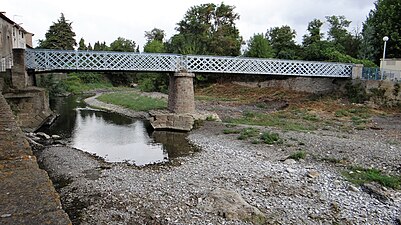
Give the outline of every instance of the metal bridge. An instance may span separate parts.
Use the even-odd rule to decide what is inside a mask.
[[[138,71],[161,72],[176,72],[183,71],[195,73],[220,73],[243,74],[272,75],[320,77],[341,77],[346,78],[351,77],[352,73],[353,64],[302,61],[252,58],[236,57],[207,56],[191,55],[159,54],[116,52],[84,51],[70,51],[31,49],[26,49],[26,64],[28,69],[33,69],[37,71],[52,71],[59,70],[66,71],[70,70],[91,71]]]

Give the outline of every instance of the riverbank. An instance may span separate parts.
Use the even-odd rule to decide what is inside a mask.
[[[155,166],[137,167],[122,163],[106,163],[100,159],[86,153],[62,146],[49,147],[40,152],[39,159],[54,181],[58,181],[58,188],[64,207],[70,212],[74,212],[75,218],[71,218],[75,223],[90,224],[249,224],[250,222],[264,224],[395,224],[400,223],[401,191],[382,187],[375,184],[358,186],[347,181],[341,173],[350,165],[378,168],[388,173],[400,174],[401,164],[401,137],[400,116],[374,117],[375,129],[347,131],[321,129],[308,132],[285,131],[274,128],[254,127],[260,132],[276,132],[283,141],[275,145],[261,144],[254,144],[249,140],[238,140],[238,133],[224,134],[227,129],[240,131],[250,126],[234,125],[227,125],[215,122],[207,122],[199,129],[190,132],[188,139],[202,150],[190,156],[182,157],[169,164]],[[302,150],[307,155],[299,161],[288,159],[293,153]],[[107,109],[112,111],[117,108]]]

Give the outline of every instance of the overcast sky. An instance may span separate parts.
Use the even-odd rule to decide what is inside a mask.
[[[144,32],[149,31],[156,27],[165,31],[168,39],[175,34],[176,24],[181,20],[188,9],[192,6],[208,3],[220,4],[222,0],[148,0],[140,1],[126,0],[98,1],[78,0],[0,0],[0,11],[5,11],[7,16],[24,27],[28,31],[34,33],[34,43],[36,47],[38,39],[43,39],[51,24],[59,19],[60,13],[64,13],[67,20],[71,21],[77,42],[83,37],[87,45],[89,41],[92,45],[97,41],[104,41],[108,44],[120,37],[133,40],[143,48],[145,41]],[[299,43],[306,32],[308,22],[316,18],[323,20],[326,15],[343,15],[353,22],[350,27],[351,30],[360,29],[370,10],[374,8],[374,0],[224,0],[225,4],[236,6],[235,10],[240,16],[237,26],[246,41],[255,33],[265,33],[269,28],[277,26],[288,25],[297,31],[297,40]]]

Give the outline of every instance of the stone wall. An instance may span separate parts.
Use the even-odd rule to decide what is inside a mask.
[[[263,81],[247,82],[233,82],[242,86],[255,87],[266,88],[266,87],[283,89],[316,94],[321,94],[330,93],[338,90],[339,84],[348,81],[348,79],[325,78],[317,77],[287,77],[283,78],[276,78],[268,80]]]
[[[49,101],[48,96],[45,89],[34,87],[24,88],[26,89],[15,90],[11,90],[8,92],[3,94],[14,113],[16,117],[17,122],[20,127],[26,130],[34,130],[40,126],[51,114],[49,107]]]

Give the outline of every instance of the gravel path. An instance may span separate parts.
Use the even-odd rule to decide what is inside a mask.
[[[137,167],[121,163],[106,163],[100,159],[78,150],[62,146],[47,147],[39,152],[39,159],[57,185],[64,205],[74,223],[89,224],[251,224],[247,220],[231,219],[229,208],[239,202],[234,200],[224,208],[206,209],[205,205],[219,201],[209,196],[215,189],[232,191],[240,195],[250,205],[260,210],[264,215],[264,219],[259,221],[262,224],[396,224],[401,222],[401,191],[379,188],[384,198],[368,192],[364,187],[356,186],[345,180],[341,174],[345,167],[341,164],[332,164],[323,159],[333,159],[344,160],[346,165],[352,164],[380,168],[389,173],[401,175],[401,141],[400,117],[389,123],[377,119],[377,127],[382,126],[380,130],[369,130],[350,133],[341,133],[332,131],[298,132],[283,132],[276,130],[285,141],[279,145],[251,144],[250,142],[237,140],[237,134],[225,135],[222,131],[226,128],[223,123],[208,122],[201,128],[190,133],[187,139],[202,150],[189,156],[176,159],[173,163],[157,166]],[[307,158],[297,162],[285,159],[292,153],[302,148],[308,153]]]

